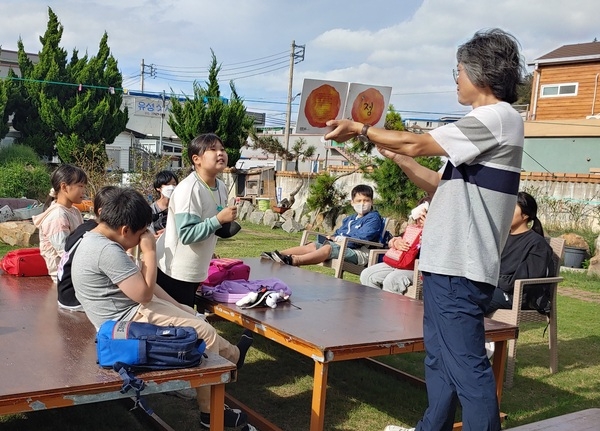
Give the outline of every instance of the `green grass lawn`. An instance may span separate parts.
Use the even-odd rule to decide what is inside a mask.
[[[504,427],[511,427],[600,405],[600,321],[597,317],[598,304],[558,295],[559,373],[552,375],[548,372],[549,354],[544,326],[521,326],[519,336],[516,374],[513,388],[504,390],[501,410],[509,415]],[[428,405],[425,390],[397,380],[367,367],[360,361],[333,363],[329,368],[325,430],[364,431],[382,430],[389,423],[414,425]],[[286,431],[304,431],[308,428],[311,402],[313,361],[260,336],[256,336],[255,341],[236,383],[228,385],[228,392],[263,414]],[[0,417],[0,430],[106,430],[119,429],[140,430],[148,428],[135,421],[130,413],[115,401],[98,404]],[[301,234],[288,234],[280,230],[243,223],[244,229],[233,238],[219,241],[216,252],[223,257],[237,257],[258,256],[261,251],[280,249],[299,244]],[[194,401],[185,401],[166,395],[149,396],[152,408],[177,430],[198,430],[197,413]],[[423,353],[388,356],[382,360],[416,375],[423,375]],[[564,272],[565,281],[561,285],[589,291],[600,291],[600,280],[578,273]],[[237,340],[241,332],[239,326],[226,322],[219,322],[214,325],[230,340]],[[316,266],[308,268],[329,274],[333,273],[331,269]],[[0,255],[11,249],[0,244]],[[358,276],[346,275],[347,280],[358,281]]]

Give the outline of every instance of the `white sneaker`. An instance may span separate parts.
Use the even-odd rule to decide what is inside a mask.
[[[84,312],[83,306],[81,305],[74,306],[70,306],[63,304],[59,301],[58,302],[58,306],[59,308],[67,310],[80,312]]]
[[[486,352],[488,359],[491,359],[494,353],[495,349],[495,343],[493,342],[486,342],[485,344]]]
[[[399,426],[393,425],[389,425],[383,430],[386,431],[415,431],[415,428],[407,428]]]

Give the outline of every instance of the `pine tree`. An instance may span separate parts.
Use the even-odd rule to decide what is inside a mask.
[[[97,55],[90,58],[86,55],[80,59],[77,50],[73,50],[72,58],[67,61],[67,53],[60,45],[63,29],[55,13],[48,8],[49,19],[46,31],[40,38],[42,49],[39,53],[39,62],[35,65],[27,57],[22,41],[19,41],[19,68],[23,79],[18,79],[13,72],[11,78],[13,84],[9,93],[9,111],[15,113],[12,126],[21,133],[20,142],[34,148],[38,154],[50,156],[57,153],[63,162],[72,162],[78,157],[87,156],[98,160],[98,170],[105,167],[105,145],[112,143],[118,134],[125,129],[128,117],[127,110],[121,112],[122,94],[108,89],[122,88],[122,76],[118,70],[117,63],[108,46],[108,34],[104,34],[100,42]]]
[[[121,111],[122,93],[108,90],[122,87],[122,78],[117,66],[117,62],[111,54],[108,45],[108,36],[105,32],[100,42],[97,55],[87,59],[87,55],[79,60],[78,52],[74,50],[71,60],[66,69],[71,81],[82,85],[68,88],[71,94],[62,101],[57,97],[47,97],[43,94],[41,100],[40,113],[43,121],[59,133],[56,144],[59,158],[65,162],[72,162],[75,155],[83,155],[87,158],[101,158],[97,161],[102,168],[105,164],[105,145],[111,144],[126,126],[128,118],[128,110]]]
[[[233,167],[240,157],[241,147],[245,145],[253,120],[247,114],[242,100],[237,93],[233,82],[230,82],[231,95],[229,100],[222,98],[218,81],[218,74],[221,67],[217,62],[215,53],[211,50],[212,59],[209,71],[209,78],[204,89],[197,81],[193,85],[193,97],[187,97],[183,103],[176,97],[171,97],[171,114],[167,122],[171,128],[181,140],[184,146],[183,155],[184,160],[187,160],[187,146],[192,139],[201,133],[215,133],[222,139],[228,155],[228,165]]]
[[[0,117],[1,121],[0,126],[0,139],[4,138],[4,137],[8,131],[8,113],[5,114],[5,110],[7,103],[8,98],[7,95],[7,81],[3,79],[0,83]],[[1,53],[1,46],[0,48],[0,55]]]

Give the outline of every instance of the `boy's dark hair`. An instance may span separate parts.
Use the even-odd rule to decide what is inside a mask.
[[[479,31],[468,41],[459,47],[456,54],[457,62],[463,65],[464,70],[472,83],[480,88],[489,87],[496,98],[509,103],[515,103],[518,98],[517,91],[518,85],[522,82],[526,71],[523,59],[519,51],[520,44],[514,36],[498,28],[485,31]]]
[[[193,167],[194,164],[192,158],[195,155],[202,156],[206,150],[214,149],[218,143],[224,146],[222,141],[219,136],[213,133],[204,133],[206,134],[201,134],[196,137],[189,143],[187,152],[190,163]]]
[[[93,204],[93,210],[97,218],[100,215],[98,211],[105,206],[107,202],[108,202],[114,198],[118,192],[120,188],[117,186],[104,186],[98,191],[94,197]]]
[[[360,194],[365,196],[373,200],[373,194],[374,196],[373,188],[370,186],[363,184],[361,184],[354,187],[351,192],[351,199],[354,199],[357,194]]]
[[[102,210],[99,216],[100,222],[106,223],[111,229],[116,230],[123,226],[130,228],[133,232],[137,232],[151,224],[152,220],[152,211],[146,199],[137,191],[131,188],[119,188],[111,199],[102,206]]]
[[[178,184],[178,179],[175,173],[169,170],[164,170],[159,172],[158,172],[155,177],[153,185],[154,189],[159,189],[164,185],[168,184],[171,180],[175,180],[175,183]]]

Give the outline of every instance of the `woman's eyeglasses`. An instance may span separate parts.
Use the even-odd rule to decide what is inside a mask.
[[[452,69],[453,78],[456,84],[459,82],[457,82],[459,74],[459,70],[455,69]]]

